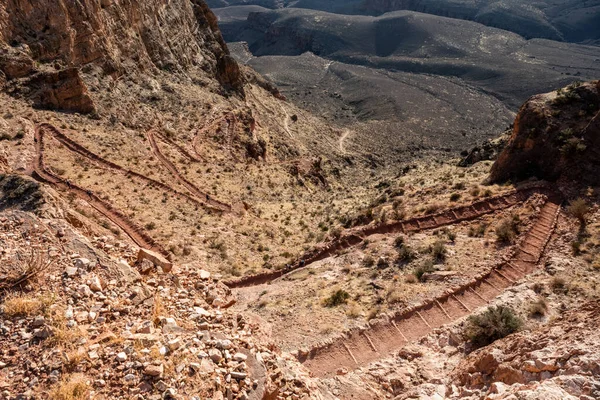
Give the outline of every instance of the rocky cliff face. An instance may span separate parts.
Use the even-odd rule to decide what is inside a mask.
[[[86,0],[82,1],[66,0],[10,0],[0,5],[0,68],[5,80],[23,78],[48,67],[57,71],[73,67],[117,76],[135,71],[154,73],[160,70],[181,73],[199,73],[216,79],[228,89],[242,91],[243,79],[237,65],[233,65],[226,45],[218,28],[216,18],[203,0]],[[84,112],[89,106],[77,107],[68,104],[57,107]]]
[[[522,106],[516,118],[511,138],[491,170],[490,180],[495,182],[532,177],[553,180],[563,178],[578,182],[594,184],[600,183],[599,171],[600,165],[600,80],[586,83],[576,83],[557,91],[532,97]]]

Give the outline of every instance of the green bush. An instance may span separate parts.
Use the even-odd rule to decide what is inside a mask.
[[[340,289],[339,289],[332,293],[331,296],[324,300],[324,305],[327,307],[334,307],[346,303],[350,296],[350,294],[344,290]]]
[[[516,314],[511,308],[504,306],[499,306],[495,307],[489,307],[484,313],[477,315],[473,315],[468,318],[464,333],[475,347],[482,347],[490,344],[497,340],[505,337],[521,329],[523,325],[523,321]]]

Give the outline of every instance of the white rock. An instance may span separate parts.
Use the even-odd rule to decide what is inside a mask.
[[[76,276],[78,272],[78,268],[73,266],[67,266],[65,270],[66,274],[70,277]]]
[[[239,362],[246,361],[248,356],[242,353],[235,353],[233,357],[233,360]]]
[[[194,307],[194,312],[199,315],[205,317],[211,316],[211,315],[208,311],[201,307]]]
[[[79,268],[84,269],[89,266],[90,262],[90,260],[86,258],[76,258],[74,261],[74,263],[75,267]]]
[[[211,275],[210,272],[206,271],[201,269],[202,270],[198,270],[200,279],[205,280],[209,279]]]
[[[117,359],[119,362],[123,362],[127,360],[127,356],[126,353],[122,352],[119,352],[117,355]]]

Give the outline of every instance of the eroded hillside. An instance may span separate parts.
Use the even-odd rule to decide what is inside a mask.
[[[587,91],[596,91],[597,82],[574,85],[548,97],[578,96],[582,103],[559,102],[533,119],[519,114],[512,139],[495,165],[485,160],[464,168],[442,151],[431,130],[423,129],[421,140],[435,146],[410,146],[408,139],[367,134],[315,112],[318,105],[287,101],[277,88],[231,56],[212,13],[202,0],[37,2],[11,0],[0,5],[0,248],[0,397],[58,399],[240,399],[509,398],[510,394],[541,397],[553,390],[565,398],[597,398],[599,373],[593,368],[596,339],[584,325],[571,328],[573,336],[555,333],[586,320],[597,319],[598,264],[598,189],[572,176],[554,183],[551,176],[529,177],[523,182],[488,184],[490,172],[508,170],[506,154],[524,150],[519,136],[544,120],[552,127],[558,119],[593,152],[596,144],[580,130],[595,122],[598,104],[590,102],[581,114]],[[435,78],[426,97],[414,96],[414,111],[430,99],[441,114],[449,98],[464,95],[464,86]],[[498,111],[503,126],[506,109],[469,90],[462,114],[438,129],[439,135],[475,112]],[[499,335],[471,334],[490,306],[500,306],[491,328],[510,326]],[[328,69],[349,80],[357,70],[329,64]],[[394,160],[386,158],[396,141],[406,147]],[[527,343],[540,349],[547,340],[551,355],[525,349]],[[392,126],[393,105],[381,123]],[[479,350],[474,349],[509,333],[514,334]],[[434,115],[430,125],[443,125],[444,116]],[[437,93],[455,87],[447,99]],[[459,145],[475,144],[463,135]],[[576,345],[574,336],[590,334]],[[496,132],[496,116],[487,116]],[[304,55],[313,64],[324,60]],[[325,101],[322,109],[337,109]],[[319,70],[308,71],[322,80]]]

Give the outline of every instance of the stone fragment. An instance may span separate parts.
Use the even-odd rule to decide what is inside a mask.
[[[161,255],[153,251],[146,249],[141,248],[138,253],[137,259],[136,263],[141,263],[145,259],[162,268],[163,272],[170,272],[173,266],[174,265]]]
[[[152,365],[152,364],[145,367],[144,372],[145,375],[155,377],[161,377],[164,371],[164,368],[162,364],[158,365]]]

